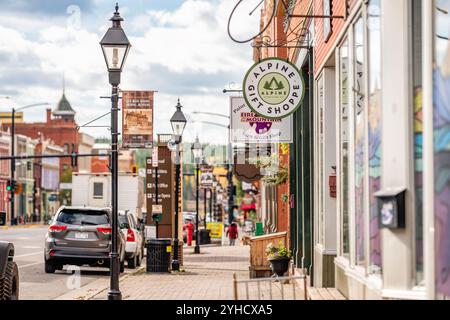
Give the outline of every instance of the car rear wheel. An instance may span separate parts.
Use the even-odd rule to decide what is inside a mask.
[[[45,273],[49,273],[50,274],[55,273],[56,269],[56,266],[48,261],[46,259],[45,262]]]
[[[19,300],[19,274],[17,265],[15,262],[9,261],[7,264],[5,276],[3,279],[0,279],[0,300]]]
[[[137,256],[135,255],[134,257],[128,260],[128,268],[132,269],[136,268],[137,262]]]

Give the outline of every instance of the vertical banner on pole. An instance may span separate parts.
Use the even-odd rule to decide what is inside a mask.
[[[153,141],[153,115],[154,91],[122,91],[122,148],[148,148],[152,147]]]

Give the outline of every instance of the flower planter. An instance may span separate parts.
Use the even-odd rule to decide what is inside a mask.
[[[288,271],[289,265],[291,258],[285,257],[276,257],[278,258],[273,258],[269,259],[271,266],[272,271],[277,275],[281,277],[282,276]]]

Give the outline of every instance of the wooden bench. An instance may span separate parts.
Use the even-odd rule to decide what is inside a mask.
[[[286,245],[287,239],[287,232],[281,232],[279,233],[266,234],[264,235],[251,237],[249,241],[250,243],[250,265],[249,270],[250,274],[250,278],[269,277],[272,273],[270,268],[270,264],[267,258],[266,250],[268,243],[273,243],[276,247],[280,242]]]

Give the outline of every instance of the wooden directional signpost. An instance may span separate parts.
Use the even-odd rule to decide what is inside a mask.
[[[173,213],[174,211],[173,205],[174,189],[174,173],[170,150],[165,145],[160,145],[157,147],[158,151],[153,150],[153,156],[157,155],[159,161],[154,161],[154,157],[147,158],[146,172],[147,180],[146,186],[147,202],[147,225],[153,226],[157,226],[157,237],[162,238],[172,238]]]

